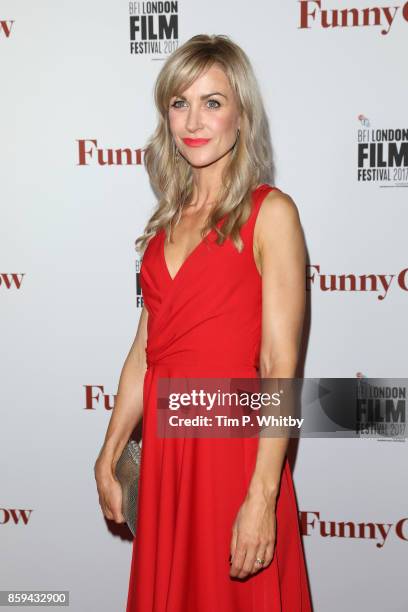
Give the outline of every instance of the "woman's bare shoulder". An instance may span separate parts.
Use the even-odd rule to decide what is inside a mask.
[[[278,189],[272,189],[265,197],[260,207],[257,217],[254,230],[254,240],[259,250],[267,240],[272,240],[274,236],[289,233],[300,226],[300,222],[299,209],[292,197],[288,194]]]

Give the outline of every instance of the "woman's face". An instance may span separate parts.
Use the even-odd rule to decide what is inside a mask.
[[[192,85],[178,96],[174,96],[170,99],[169,108],[169,124],[176,146],[185,159],[193,166],[201,167],[214,163],[232,149],[237,137],[237,131],[240,126],[240,118],[235,95],[222,68],[215,64],[195,80]]]

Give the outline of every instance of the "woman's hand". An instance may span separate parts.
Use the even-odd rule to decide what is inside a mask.
[[[239,510],[232,529],[231,552],[231,560],[230,577],[244,578],[268,566],[272,560],[275,546],[276,528],[275,501],[269,501],[260,493],[256,493],[247,496]],[[255,562],[257,558],[264,560],[262,565]]]
[[[122,490],[119,482],[114,476],[110,464],[106,464],[106,462],[98,463],[99,459],[95,464],[94,471],[99,498],[99,503],[105,517],[118,523],[124,523],[125,519],[122,513]]]

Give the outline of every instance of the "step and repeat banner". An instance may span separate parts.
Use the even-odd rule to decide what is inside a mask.
[[[1,211],[0,240],[1,369],[0,484],[0,590],[69,591],[71,610],[124,611],[129,578],[132,539],[128,529],[105,520],[100,510],[93,469],[114,404],[121,368],[135,335],[143,301],[139,280],[140,261],[133,245],[156,205],[143,163],[143,148],[157,122],[152,90],[158,73],[169,54],[196,33],[227,34],[246,51],[254,67],[267,108],[276,168],[275,185],[292,196],[299,209],[307,244],[309,262],[304,275],[308,296],[302,375],[306,377],[356,378],[404,378],[407,374],[408,228],[408,86],[406,67],[408,27],[408,2],[383,3],[376,0],[266,0],[143,2],[80,0],[3,0],[0,4]],[[293,463],[301,529],[315,611],[319,612],[402,612],[407,610],[408,502],[406,440],[367,437],[359,439],[300,439]]]

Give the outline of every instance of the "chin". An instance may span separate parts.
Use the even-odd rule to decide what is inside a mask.
[[[196,167],[205,167],[217,161],[218,157],[213,157],[209,158],[208,156],[199,156],[195,157],[190,155],[188,159],[186,156],[186,159],[191,166]]]
[[[207,152],[197,150],[193,151],[191,149],[184,152],[183,155],[188,162],[195,165],[206,165],[218,158],[216,154],[209,155],[209,153]]]

